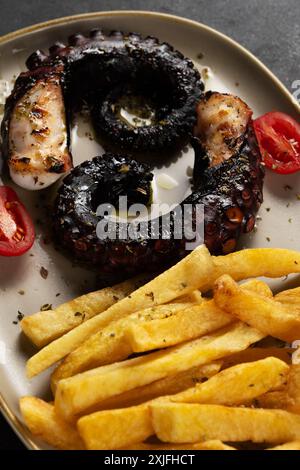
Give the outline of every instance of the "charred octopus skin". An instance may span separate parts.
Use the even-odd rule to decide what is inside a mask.
[[[194,184],[201,194],[201,200],[205,208],[205,243],[211,252],[216,255],[226,254],[235,250],[241,233],[247,233],[252,231],[255,225],[255,218],[263,199],[263,192],[264,168],[261,162],[261,157],[252,125],[252,110],[239,98],[233,95],[214,92],[207,92],[197,106],[197,123],[195,127],[192,142],[195,151]],[[197,190],[189,198],[194,202],[198,201]]]
[[[193,208],[193,218],[198,204],[204,204],[204,241],[213,255],[226,254],[234,250],[238,239],[242,232],[249,232],[254,228],[256,214],[263,199],[262,190],[264,173],[251,121],[252,112],[245,103],[238,98],[231,95],[215,93],[207,93],[197,106],[198,120],[194,130],[193,146],[195,150],[194,183],[193,192],[179,205],[190,204]],[[57,198],[55,206],[55,231],[60,244],[70,251],[76,258],[97,266],[107,282],[113,282],[119,279],[121,272],[123,277],[147,270],[155,271],[175,262],[187,254],[185,234],[179,239],[174,237],[174,220],[176,209],[170,213],[171,228],[168,234],[162,232],[161,218],[151,222],[158,224],[160,230],[158,239],[154,240],[150,238],[150,223],[145,236],[138,240],[127,239],[99,240],[96,233],[96,226],[100,219],[96,214],[95,205],[105,202],[115,203],[117,194],[129,194],[131,202],[139,202],[143,194],[144,202],[148,200],[152,175],[147,167],[127,157],[116,155],[105,155],[76,167],[64,181]],[[112,194],[109,202],[106,194]]]
[[[79,33],[70,37],[67,45],[58,42],[52,46],[47,54],[36,50],[26,62],[29,71],[21,74],[17,80],[13,91],[6,104],[4,121],[2,125],[3,153],[8,162],[12,178],[20,185],[30,189],[41,189],[49,185],[72,166],[69,148],[69,134],[68,117],[74,107],[78,108],[83,101],[87,102],[92,114],[94,126],[103,140],[105,148],[109,148],[113,145],[119,151],[138,152],[156,152],[184,145],[191,135],[196,119],[196,106],[202,94],[203,86],[199,73],[191,61],[166,43],[161,43],[154,37],[143,38],[135,33],[126,34],[114,31],[107,35],[98,30],[92,30],[87,37]],[[139,125],[125,118],[119,110],[128,98],[131,102],[133,97],[143,100],[147,119],[137,119]],[[35,183],[37,177],[40,184]]]
[[[69,100],[78,95],[88,100],[91,105],[94,126],[109,147],[113,141],[115,148],[132,152],[157,152],[161,149],[173,148],[186,142],[192,131],[196,118],[195,108],[201,96],[204,86],[199,73],[191,61],[167,43],[160,43],[157,38],[150,36],[143,38],[138,34],[113,31],[106,35],[98,29],[91,31],[88,37],[81,34],[76,34],[70,37],[67,46],[59,43],[51,47],[48,56],[39,51],[30,56],[27,62],[29,68],[35,68],[61,59],[66,65],[66,80],[69,84]],[[119,115],[119,108],[129,95],[129,102],[134,97],[142,97],[150,107],[148,125],[135,126]]]

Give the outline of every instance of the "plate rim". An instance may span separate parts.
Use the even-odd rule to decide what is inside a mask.
[[[14,31],[6,34],[0,37],[0,46],[8,43],[13,40],[34,32],[46,30],[54,26],[74,23],[79,20],[103,18],[109,16],[132,16],[141,17],[150,16],[154,18],[160,18],[174,23],[175,22],[188,25],[195,28],[200,28],[218,37],[223,41],[235,48],[239,49],[243,54],[266,74],[273,83],[286,97],[294,108],[296,112],[300,113],[300,104],[293,96],[285,85],[281,81],[265,64],[246,48],[230,37],[214,28],[200,22],[187,18],[181,16],[153,11],[141,10],[109,10],[84,13],[61,17],[34,24]],[[32,439],[31,433],[12,411],[0,391],[0,411],[8,423],[17,435],[29,450],[42,450]]]
[[[7,423],[19,438],[24,445],[30,450],[42,450],[32,439],[32,435],[28,428],[24,425],[14,413],[8,405],[1,392],[0,394],[0,410]]]
[[[240,50],[250,60],[265,73],[289,100],[297,112],[300,113],[300,103],[296,100],[288,89],[274,73],[259,59],[251,52],[249,50],[227,35],[203,23],[181,16],[153,11],[143,10],[108,10],[106,11],[102,11],[83,13],[61,17],[34,24],[14,31],[6,34],[0,37],[0,46],[24,35],[34,32],[47,29],[53,26],[71,23],[81,19],[90,19],[108,16],[137,16],[135,17],[151,16],[155,18],[162,18],[167,21],[182,23],[187,24],[194,27],[203,29],[213,34],[234,47]]]

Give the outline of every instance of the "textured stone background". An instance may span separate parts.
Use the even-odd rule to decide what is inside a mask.
[[[291,92],[291,83],[300,77],[299,59],[300,43],[300,9],[299,0],[252,0],[247,2],[242,0],[173,0],[168,2],[161,0],[106,0],[51,0],[47,2],[43,0],[0,0],[0,35],[2,35],[28,25],[58,17],[87,12],[96,11],[133,9],[158,11],[187,17],[201,22],[213,27],[235,39],[250,50],[270,68],[284,83]],[[9,449],[22,449],[23,447],[3,419],[0,416],[0,450]],[[166,7],[166,2],[171,6]]]
[[[35,23],[62,16],[94,11],[137,9],[138,10],[152,10],[184,16],[207,24],[227,34],[245,46],[261,59],[283,82],[290,90],[292,81],[300,78],[299,62],[300,48],[300,9],[299,0],[252,0],[247,2],[242,0],[173,0],[168,2],[161,0],[53,0],[49,1],[41,0],[29,0],[20,2],[20,0],[0,0],[0,35]],[[165,6],[166,2],[171,6]]]

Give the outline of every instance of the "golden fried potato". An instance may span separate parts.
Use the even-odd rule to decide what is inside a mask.
[[[144,352],[156,349],[161,349],[203,336],[234,322],[232,317],[218,308],[215,304],[213,300],[208,301],[204,300],[200,305],[193,305],[167,318],[154,320],[150,322],[137,323],[133,323],[126,328],[125,337],[133,352]]]
[[[132,352],[143,352],[151,350],[164,348],[208,334],[233,322],[233,318],[218,308],[213,300],[203,300],[201,304],[197,305],[193,305],[168,317],[147,322],[132,322],[126,329],[126,337],[131,346]],[[261,281],[255,280],[251,280],[240,287],[245,289],[272,297],[272,293],[268,286]]]
[[[72,426],[64,421],[55,413],[54,406],[38,398],[28,396],[20,399],[20,409],[26,425],[32,433],[35,436],[41,439],[50,445],[63,450],[82,450],[84,447],[83,443],[75,427]]]
[[[245,249],[223,256],[217,256],[213,257],[214,270],[215,280],[223,274],[229,274],[234,280],[238,281],[254,277],[258,277],[262,276],[272,278],[282,277],[292,273],[300,273],[300,252],[286,249],[274,248],[257,248],[255,249]],[[209,278],[207,284],[209,290],[212,286]],[[202,286],[200,290],[206,291]]]
[[[254,400],[253,405],[256,407],[271,409],[281,409],[298,414],[300,414],[300,365],[291,365],[289,369],[289,373],[287,378],[284,382],[280,390],[276,391],[265,393],[258,397]]]
[[[61,380],[58,384],[55,399],[56,410],[66,419],[72,421],[75,417],[87,412],[91,408],[99,404],[106,399],[119,394],[150,383],[176,373],[217,360],[236,351],[247,348],[251,344],[263,338],[263,336],[259,331],[239,322],[222,329],[215,333],[181,345],[122,362],[97,368],[67,379]]]
[[[111,322],[141,309],[170,302],[179,297],[190,293],[197,289],[203,292],[212,288],[215,280],[224,273],[229,273],[236,281],[257,276],[278,277],[293,273],[300,272],[300,253],[290,250],[265,248],[244,250],[225,256],[211,257],[206,247],[203,245],[192,251],[189,255],[174,266],[128,296],[98,315],[88,320],[46,346],[29,360],[26,367],[28,378],[33,377],[60,360],[79,346],[91,335],[99,331]]]
[[[57,367],[53,373],[51,379],[51,384],[52,390],[54,394],[59,381],[90,369],[115,362],[125,359],[134,352],[126,336],[127,327],[133,324],[146,323],[171,316],[191,305],[190,303],[171,303],[145,309],[137,312],[111,323],[100,331],[89,338],[79,347],[67,356]]]
[[[266,449],[269,450],[300,450],[300,440],[297,441],[289,442],[285,444],[280,445],[272,448]]]
[[[83,417],[78,421],[77,425],[79,433],[85,444],[87,450],[97,450],[116,449],[128,446],[137,442],[141,442],[151,436],[153,432],[149,408],[147,405],[139,405],[138,407],[134,407],[98,412]]]
[[[152,436],[151,419],[147,406],[158,401],[213,403],[228,405],[241,404],[265,391],[280,386],[286,377],[289,366],[275,358],[269,358],[258,362],[236,366],[214,376],[203,383],[180,393],[159,398],[140,405],[127,408],[119,409],[117,415],[113,409],[111,422],[109,411],[102,411],[91,414],[79,420],[80,425],[79,430],[88,448],[98,449],[109,448],[116,448],[128,445],[133,442],[139,442],[143,440],[147,431],[147,437]],[[124,420],[130,422],[126,436],[124,436],[122,427],[123,415],[125,416]],[[108,433],[103,438],[103,429],[107,429]],[[112,441],[107,440],[107,436],[114,436]],[[123,443],[126,438],[126,444]]]
[[[94,334],[80,346],[67,356],[54,372],[51,380],[53,393],[55,392],[57,384],[60,380],[99,366],[126,358],[133,353],[165,348],[206,334],[225,326],[233,321],[231,316],[221,311],[215,304],[213,300],[204,300],[197,305],[173,303],[146,309],[128,316],[112,323],[98,333]],[[272,296],[272,293],[267,285],[261,281],[253,280],[243,284],[242,288]]]
[[[63,304],[52,310],[42,311],[29,316],[24,317],[20,324],[24,333],[36,346],[40,348],[63,335],[85,321],[104,311],[117,302],[127,296],[141,285],[146,278],[139,275],[139,277],[129,280],[111,287],[105,288],[95,292],[88,293]]]
[[[217,405],[190,404],[162,402],[152,402],[150,406],[152,423],[157,437],[164,442],[182,443],[187,442],[196,442],[214,439],[231,442],[251,441],[255,443],[267,442],[276,444],[300,439],[300,416],[280,410],[270,410],[246,408],[236,408]]]
[[[92,414],[79,419],[77,426],[87,449],[92,450],[122,449],[131,450],[160,450],[186,449],[197,450],[235,450],[219,441],[210,441],[201,443],[180,445],[159,443],[157,444],[140,443],[139,439],[145,439],[151,436],[154,432],[152,424],[150,411],[148,405],[139,405],[141,406],[127,408],[118,410],[104,411]]]
[[[300,287],[299,287],[291,289],[287,290],[286,290],[279,293],[275,296],[275,300],[289,307],[294,311],[296,311],[300,314]]]
[[[293,312],[287,307],[272,299],[266,298],[251,292],[241,289],[231,277],[227,275],[223,275],[216,281],[214,291],[214,299],[219,308],[263,332],[266,335],[270,335],[285,341],[292,341],[300,337],[300,316]]]
[[[99,410],[105,410],[135,406],[144,403],[153,399],[167,395],[172,395],[192,387],[197,383],[204,381],[218,373],[222,365],[222,361],[218,361],[198,367],[192,368],[174,375],[170,375],[164,378],[113,397],[103,401],[97,408]]]
[[[300,414],[300,365],[292,365],[290,368],[290,372],[287,384],[287,393],[292,403],[290,403],[287,409],[292,412]]]
[[[256,293],[264,297],[271,298],[273,298],[273,294],[272,291],[268,285],[264,282],[258,279],[251,279],[243,283],[239,286],[243,289],[246,289]]]
[[[26,367],[27,376],[30,378],[38,374],[63,358],[72,351],[81,345],[85,340],[105,327],[110,323],[137,311],[145,308],[152,307],[170,302],[174,299],[192,292],[212,277],[213,267],[212,259],[206,247],[203,245],[194,250],[186,257],[178,263],[145,285],[141,287],[125,298],[113,305],[104,312],[88,320],[46,346],[40,351],[28,360]]]
[[[202,384],[196,384],[195,386],[169,398],[172,402],[197,403],[236,405],[242,404],[271,390],[276,390],[286,383],[289,372],[289,366],[279,359],[270,357],[256,362],[240,364],[224,370]]]
[[[196,290],[188,294],[173,300],[173,302],[178,302],[182,303],[187,302],[198,304],[202,302],[203,300],[203,298],[200,291],[198,290]]]
[[[292,348],[264,347],[252,347],[245,350],[239,352],[227,357],[223,361],[223,368],[231,367],[235,365],[240,364],[247,362],[252,362],[269,357],[275,357],[288,364],[291,364],[291,360],[294,349]]]
[[[277,409],[288,410],[289,406],[293,406],[293,401],[288,395],[286,387],[284,387],[283,390],[273,391],[268,392],[254,399],[251,405],[256,408],[273,409]]]
[[[277,277],[300,272],[300,253],[282,249],[251,249],[213,258],[203,245],[170,269],[130,294],[130,283],[84,296],[53,311],[40,312],[22,321],[22,328],[35,344],[46,346],[27,362],[27,376],[32,377],[70,354],[52,376],[54,386],[58,383],[55,406],[32,397],[23,397],[20,404],[25,421],[33,433],[57,448],[80,449],[85,445],[89,449],[195,449],[222,449],[228,447],[221,441],[241,441],[266,442],[279,445],[269,450],[298,449],[300,438],[300,375],[298,366],[288,369],[292,348],[279,348],[269,344],[246,350],[252,344],[269,335],[289,341],[300,338],[300,288],[282,292],[274,298],[268,285],[256,279],[239,286],[234,282],[256,276]],[[152,348],[169,348],[122,362],[118,362],[133,352],[144,352]],[[148,444],[145,440],[155,432],[170,443]],[[209,301],[200,295],[212,288],[216,280],[215,300]],[[168,319],[151,314],[175,308]],[[79,417],[78,432],[66,420],[74,424]],[[111,291],[119,288],[122,299]],[[208,304],[211,309],[210,314],[204,312]],[[209,332],[208,336],[189,340]],[[173,346],[186,339],[190,342]],[[189,308],[184,314],[183,303]],[[210,328],[220,328],[214,334]],[[78,374],[92,367],[98,368]],[[209,378],[206,382],[200,383],[204,377]],[[223,362],[223,371],[217,374]],[[237,408],[227,406],[244,405]],[[262,406],[269,409],[257,409]]]

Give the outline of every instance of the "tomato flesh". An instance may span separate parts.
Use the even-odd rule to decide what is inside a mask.
[[[258,118],[254,121],[253,125],[260,149],[263,161],[267,167],[280,174],[287,174],[296,172],[300,170],[300,124],[289,115],[279,112],[270,112]]]
[[[31,219],[24,206],[13,189],[1,185],[0,190],[0,256],[20,256],[29,250],[34,243],[35,235],[33,224]]]

